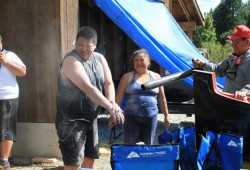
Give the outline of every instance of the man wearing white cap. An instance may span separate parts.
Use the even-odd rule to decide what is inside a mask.
[[[239,25],[234,27],[232,34],[226,37],[229,40],[231,40],[234,51],[224,60],[218,64],[208,63],[195,59],[192,60],[195,68],[202,68],[203,70],[215,72],[216,76],[221,77],[225,77],[225,84],[223,90],[224,92],[233,93],[235,94],[235,98],[243,100],[245,96],[250,96],[250,30],[247,26],[243,25]]]

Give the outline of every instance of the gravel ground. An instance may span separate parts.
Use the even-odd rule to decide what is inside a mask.
[[[98,118],[99,129],[100,147],[101,145],[100,152],[100,159],[96,160],[94,169],[97,170],[111,170],[110,159],[110,148],[111,144],[109,144],[110,136],[111,132],[108,128],[108,117],[105,115],[100,115]],[[61,160],[59,160],[55,163],[43,163],[35,164],[31,162],[31,159],[27,158],[15,158],[15,164],[11,166],[11,170],[63,170],[63,164]],[[195,121],[194,114],[190,117],[188,117],[184,114],[170,114],[170,119],[171,123],[170,130],[175,129],[177,128],[179,123],[182,122],[193,122]],[[155,144],[159,144],[157,142],[157,136],[163,132],[164,131],[163,116],[162,114],[159,114],[157,131],[156,134]],[[250,170],[250,162],[244,162],[242,168],[242,169],[246,170]],[[122,144],[123,139],[123,135],[120,136],[120,137],[113,142],[113,144]],[[121,132],[121,128],[117,127],[116,130],[116,135],[117,135]]]

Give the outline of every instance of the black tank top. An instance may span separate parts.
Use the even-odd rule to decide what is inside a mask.
[[[64,76],[60,74],[59,76],[58,83],[57,106],[57,116],[56,118],[58,122],[63,120],[68,121],[76,121],[74,120],[82,121],[93,122],[97,117],[100,112],[101,108],[100,106],[96,104],[84,93],[74,84],[70,80]],[[103,92],[104,77],[103,66],[101,60],[102,55],[98,53],[94,52],[90,60],[85,61],[77,54],[75,50],[73,50],[65,56],[63,60],[70,56],[74,57],[81,62],[93,86],[97,87],[100,92]]]

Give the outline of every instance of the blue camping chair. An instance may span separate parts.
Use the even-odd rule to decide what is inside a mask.
[[[179,158],[179,145],[177,144],[165,145],[123,145],[113,144],[115,145],[111,145],[111,166],[113,170],[133,170],[137,169],[150,170],[176,170],[178,169],[178,165],[177,161]]]
[[[243,137],[239,135],[231,133],[231,132],[224,133],[220,133],[216,135],[213,132],[209,131],[206,133],[206,137],[201,136],[202,138],[197,158],[198,169],[201,170],[215,170],[213,169],[220,170],[238,170],[240,169],[242,164],[243,150]]]
[[[195,134],[195,127],[191,124],[185,127],[184,126],[185,122],[181,122],[179,128],[173,131],[170,131],[167,129],[161,134],[158,136],[158,140],[159,144],[164,144],[179,143],[180,147],[180,155],[179,162],[181,170],[195,170],[197,169],[196,156]]]
[[[223,170],[231,170],[240,169],[242,164],[243,152],[243,137],[237,134],[234,134],[229,132],[227,133],[219,133],[217,136],[217,144],[219,148],[219,157],[221,161],[221,166]]]
[[[179,148],[180,152],[179,160],[180,164],[180,170],[195,170],[197,169],[202,170],[239,170],[242,164],[243,150],[243,137],[239,135],[231,133],[231,132],[215,134],[211,131],[207,131],[205,137],[200,134],[201,138],[200,146],[198,151],[196,154],[195,133],[195,127],[193,126],[188,127],[184,128],[181,124],[178,129],[174,131],[170,131],[167,129],[160,135],[158,136],[158,140],[159,144],[164,144],[168,143],[169,144],[178,142],[180,146]]]

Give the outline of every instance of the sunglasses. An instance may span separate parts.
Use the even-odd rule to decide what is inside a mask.
[[[231,44],[237,44],[242,41],[244,41],[248,38],[240,38],[242,39],[234,40],[230,40]]]

